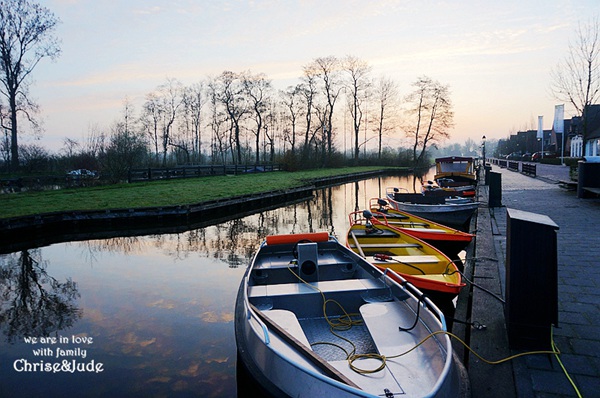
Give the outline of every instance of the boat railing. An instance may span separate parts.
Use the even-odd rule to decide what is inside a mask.
[[[393,283],[398,283],[397,280],[403,281],[402,286],[404,286],[406,290],[416,298],[418,299],[421,306],[426,307],[437,316],[440,321],[442,326],[442,330],[447,331],[447,327],[444,315],[440,309],[425,295],[412,284],[393,270],[389,268],[386,268],[383,273],[388,280]],[[388,275],[388,274],[392,274],[393,278]]]
[[[270,340],[268,329],[266,325],[254,312],[250,307],[250,303],[248,297],[246,288],[244,288],[244,306],[246,310],[248,321],[252,318],[260,325],[263,332],[264,338],[264,343],[269,346]],[[248,275],[245,278],[244,286],[248,286]]]

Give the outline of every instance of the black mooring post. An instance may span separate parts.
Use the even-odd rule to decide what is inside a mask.
[[[548,216],[507,208],[506,291],[506,301],[505,312],[510,348],[537,350],[551,350],[551,324],[558,325],[557,250],[557,232],[559,228]]]
[[[489,207],[502,207],[502,190],[501,173],[493,172],[489,172]]]

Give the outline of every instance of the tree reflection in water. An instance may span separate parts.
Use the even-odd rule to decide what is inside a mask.
[[[0,374],[6,368],[12,377],[0,379],[0,395],[25,396],[20,391],[29,387],[28,396],[68,396],[76,384],[80,396],[236,396],[248,396],[248,385],[235,384],[236,348],[234,339],[233,310],[240,281],[258,246],[267,235],[325,231],[342,238],[348,229],[348,213],[364,208],[372,197],[381,197],[388,186],[410,187],[409,178],[384,177],[315,190],[312,199],[209,225],[171,227],[155,226],[144,233],[139,230],[116,230],[114,234],[81,236],[66,243],[0,256],[0,329],[14,344],[0,341]],[[16,340],[25,335],[48,336],[71,326],[74,333],[84,333],[95,337],[90,359],[106,364],[103,375],[69,375],[69,384],[52,374],[28,384],[31,374],[18,374],[11,370],[11,360],[22,357],[33,360],[32,346]],[[49,276],[47,272],[73,277],[61,282]],[[74,305],[76,301],[85,314]]]
[[[142,253],[150,247],[160,248],[164,253],[175,261],[187,259],[190,255],[207,257],[225,262],[232,268],[245,267],[265,236],[273,234],[302,233],[306,232],[327,231],[336,236],[344,236],[348,212],[361,210],[371,197],[381,195],[390,183],[408,188],[413,178],[408,176],[401,179],[390,177],[358,181],[335,187],[328,187],[316,190],[313,199],[203,227],[182,232],[158,234],[154,233],[143,236],[125,236],[78,242],[72,244],[86,249],[87,260],[91,263],[95,262],[96,255],[105,252],[110,252],[131,255]]]
[[[76,283],[69,278],[63,283],[46,273],[46,264],[41,258],[40,249],[23,251],[0,257],[0,329],[9,343],[13,344],[16,340],[26,336],[47,336],[70,327],[82,316],[82,312],[75,304],[75,300],[80,297]]]

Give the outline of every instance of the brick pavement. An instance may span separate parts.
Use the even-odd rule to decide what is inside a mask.
[[[504,296],[506,240],[506,207],[546,215],[557,224],[558,268],[559,326],[554,329],[554,340],[562,353],[560,357],[582,396],[587,397],[600,397],[600,199],[578,199],[575,193],[561,189],[557,184],[558,180],[568,179],[568,167],[544,165],[538,168],[538,178],[532,178],[516,172],[494,166],[491,171],[501,173],[502,185],[502,207],[487,208],[488,187],[483,186],[480,190],[482,205],[478,211],[477,230],[478,235],[475,256],[474,279]],[[577,395],[553,354],[522,357],[491,369],[472,356],[468,360],[473,396],[500,397],[573,397]],[[506,336],[502,331],[504,317],[501,304],[497,301],[486,299],[474,288],[473,297],[472,320],[479,318],[490,324],[487,332],[471,332],[471,345],[482,350],[488,359],[498,359],[508,351]],[[513,354],[521,351],[509,350]],[[490,241],[488,234],[494,237]]]

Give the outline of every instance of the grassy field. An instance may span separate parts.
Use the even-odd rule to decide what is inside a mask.
[[[0,218],[5,218],[60,211],[118,209],[193,204],[211,200],[303,186],[311,179],[377,170],[382,167],[357,167],[353,168],[325,169],[296,172],[275,172],[248,174],[233,176],[214,176],[199,178],[111,185],[106,186],[35,192],[28,192],[0,195]]]

